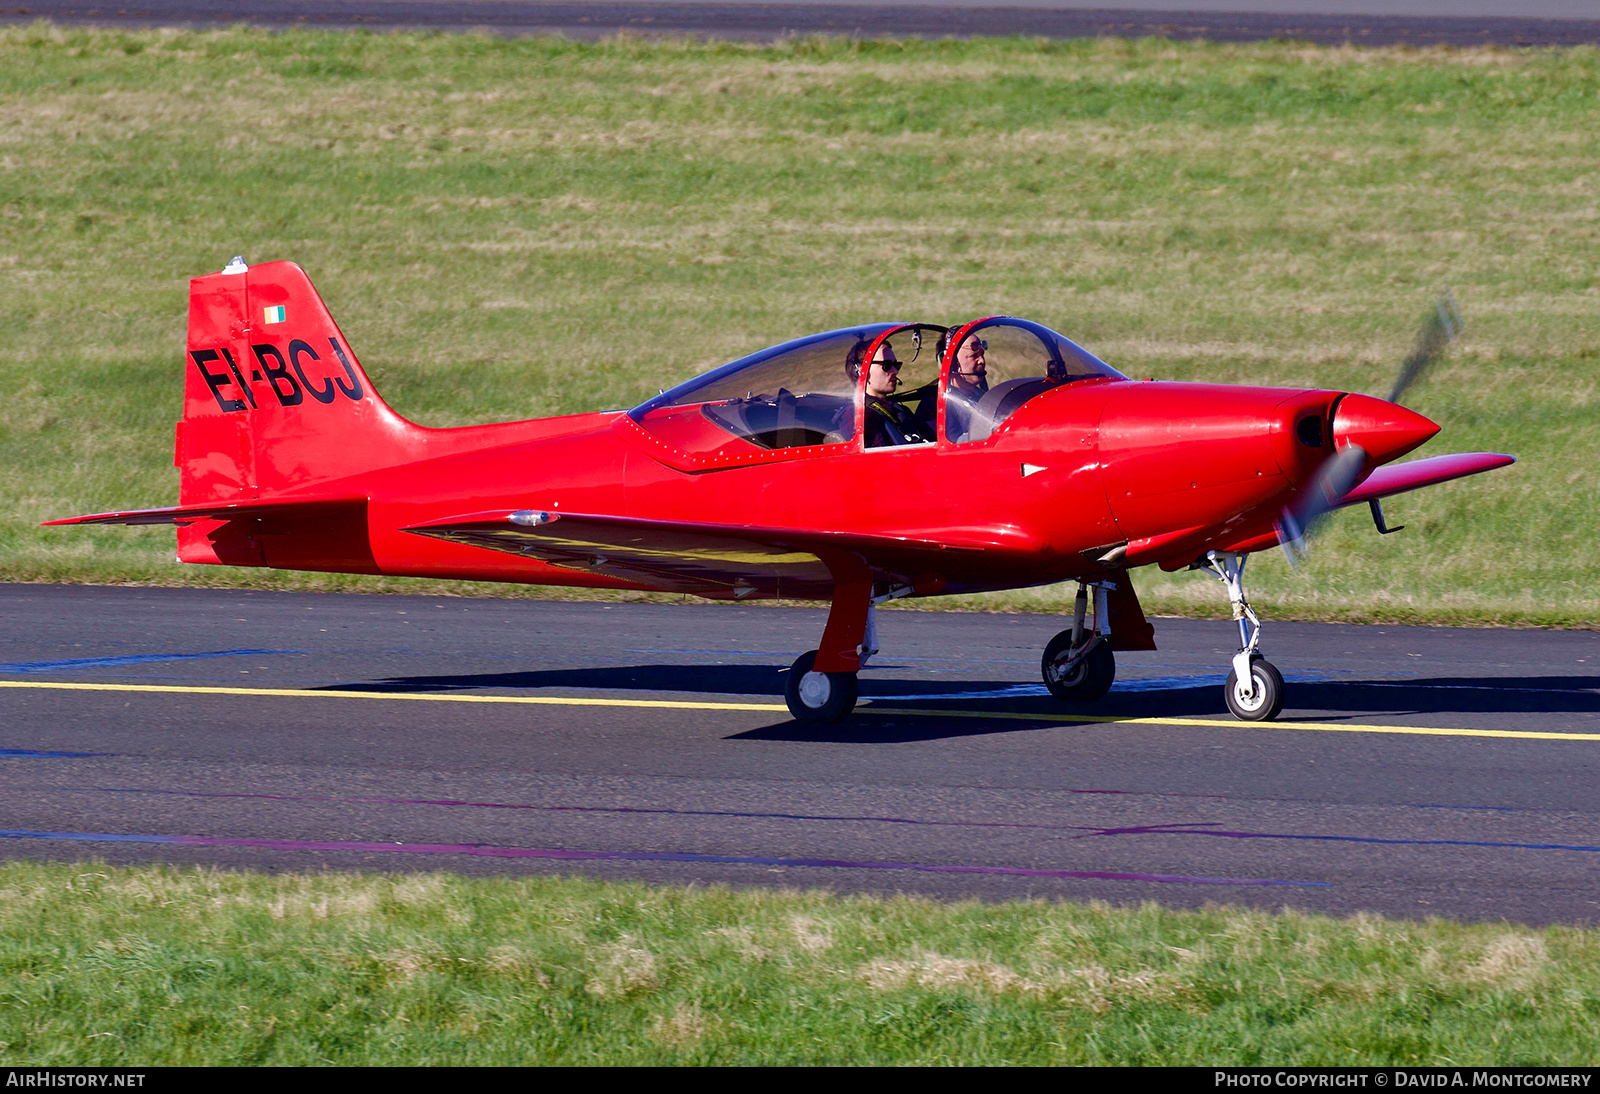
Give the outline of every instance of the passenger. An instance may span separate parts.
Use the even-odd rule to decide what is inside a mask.
[[[961,344],[952,363],[946,395],[945,425],[947,437],[952,441],[963,441],[971,434],[974,411],[988,390],[985,355],[987,348],[987,341],[970,336]]]
[[[905,403],[892,397],[898,385],[900,364],[891,348],[886,342],[873,357],[868,370],[865,395],[865,446],[869,448],[910,444],[928,443],[932,438],[925,435],[926,427]]]

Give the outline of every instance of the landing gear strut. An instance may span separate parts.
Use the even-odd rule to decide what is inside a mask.
[[[1111,582],[1080,582],[1075,601],[1073,627],[1057,634],[1046,647],[1041,662],[1041,671],[1045,685],[1054,697],[1061,700],[1084,701],[1098,700],[1108,692],[1114,681],[1116,670],[1114,655],[1110,645],[1110,629],[1107,596],[1116,587]],[[1092,624],[1085,627],[1090,587],[1094,589],[1094,614]]]
[[[1284,683],[1280,672],[1259,653],[1261,624],[1245,597],[1242,574],[1248,556],[1210,552],[1197,565],[1220,579],[1226,586],[1234,618],[1239,629],[1241,648],[1232,660],[1232,668],[1224,686],[1224,697],[1230,711],[1239,719],[1249,721],[1270,721],[1276,719],[1283,707]]]
[[[804,653],[792,664],[785,682],[785,700],[791,714],[798,722],[827,723],[840,721],[852,711],[858,698],[858,673],[878,651],[874,608],[879,604],[911,594],[911,586],[867,582],[838,582],[820,649]]]

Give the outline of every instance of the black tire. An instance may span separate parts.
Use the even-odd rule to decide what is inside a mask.
[[[1071,674],[1063,675],[1059,667],[1067,658],[1070,651],[1072,634],[1069,629],[1056,635],[1047,646],[1041,660],[1041,671],[1045,685],[1056,699],[1074,701],[1093,701],[1102,698],[1112,686],[1116,673],[1115,658],[1108,642],[1101,640],[1074,666]]]
[[[1255,697],[1249,700],[1241,700],[1236,692],[1237,676],[1231,669],[1224,687],[1227,706],[1236,718],[1246,721],[1271,721],[1276,719],[1281,712],[1284,701],[1284,682],[1280,672],[1269,662],[1257,656],[1251,662],[1252,675],[1255,686]]]
[[[858,676],[855,672],[818,673],[813,671],[817,651],[813,650],[801,655],[792,665],[785,683],[785,698],[790,712],[797,721],[811,723],[830,723],[840,721],[854,709],[858,695]]]

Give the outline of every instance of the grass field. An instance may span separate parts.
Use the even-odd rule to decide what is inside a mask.
[[[766,1064],[1585,1065],[1600,1059],[1600,938],[1593,930],[1312,917],[1217,908],[1194,912],[1038,902],[987,905],[776,890],[680,889],[568,879],[465,879],[447,876],[257,875],[185,868],[9,863],[0,867],[0,1066],[73,1065]]]
[[[229,583],[304,588],[394,589],[410,583],[178,566],[168,530],[38,530],[37,521],[74,513],[174,503],[170,426],[178,414],[186,281],[242,252],[252,261],[292,257],[307,268],[390,402],[417,421],[445,425],[623,406],[731,357],[798,334],[889,316],[948,322],[1001,310],[1056,326],[1132,375],[1384,391],[1438,287],[1452,284],[1471,325],[1466,339],[1407,400],[1445,428],[1425,452],[1486,449],[1519,454],[1517,467],[1391,502],[1402,535],[1378,538],[1361,510],[1340,515],[1301,575],[1266,556],[1254,568],[1255,603],[1272,617],[1569,625],[1600,621],[1598,366],[1600,359],[1600,51],[1373,50],[1105,41],[856,42],[799,38],[765,46],[624,39],[595,44],[466,36],[172,31],[124,34],[38,27],[0,28],[0,581]],[[1140,591],[1153,612],[1216,614],[1225,600],[1210,578],[1143,572]],[[990,607],[1059,609],[1066,594],[1054,589],[980,599]]]

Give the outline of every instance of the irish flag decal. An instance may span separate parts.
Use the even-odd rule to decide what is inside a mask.
[[[264,307],[264,324],[274,324],[284,322],[286,318],[285,306]]]

